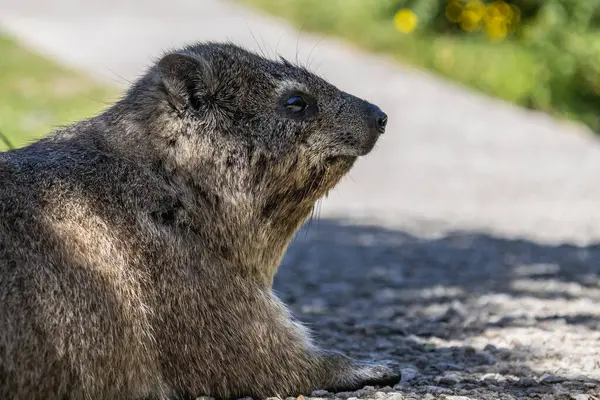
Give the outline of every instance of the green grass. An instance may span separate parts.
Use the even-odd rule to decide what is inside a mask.
[[[21,147],[49,133],[56,128],[96,114],[106,107],[106,103],[116,99],[116,90],[96,82],[82,74],[63,67],[19,45],[17,41],[6,36],[0,35],[0,132],[16,147]],[[7,150],[7,145],[0,139],[0,150]]]
[[[428,29],[405,35],[397,31],[390,16],[378,13],[378,0],[236,0],[288,20],[303,31],[316,32],[343,38],[367,50],[391,55],[403,64],[430,71],[490,95],[522,106],[547,112],[561,118],[566,118],[583,122],[596,131],[600,131],[600,95],[597,71],[600,53],[595,51],[600,45],[600,35],[573,33],[571,38],[568,31],[565,37],[583,45],[581,52],[568,43],[564,46],[568,51],[557,50],[550,45],[554,41],[548,40],[540,45],[527,44],[525,40],[510,40],[492,43],[476,35],[440,34]]]

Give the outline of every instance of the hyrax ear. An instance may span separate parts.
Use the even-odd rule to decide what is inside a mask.
[[[204,59],[187,54],[175,53],[171,53],[163,57],[158,63],[158,69],[160,77],[172,104],[180,110],[190,107],[198,111],[203,99],[214,83],[210,66]]]

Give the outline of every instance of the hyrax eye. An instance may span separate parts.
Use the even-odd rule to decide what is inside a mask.
[[[300,96],[293,96],[286,100],[286,108],[290,111],[294,113],[298,113],[303,111],[308,107],[308,103]]]

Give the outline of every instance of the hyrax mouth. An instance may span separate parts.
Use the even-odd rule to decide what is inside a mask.
[[[355,161],[358,156],[346,155],[333,155],[335,156],[330,156],[325,159],[326,164],[332,164],[347,163],[351,163]]]

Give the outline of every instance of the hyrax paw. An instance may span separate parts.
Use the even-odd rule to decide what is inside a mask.
[[[358,369],[357,374],[358,385],[361,388],[365,386],[393,386],[400,382],[401,376],[400,372],[395,370],[391,366],[384,364],[377,364],[362,362],[357,364]]]
[[[328,352],[328,356],[326,359],[329,363],[329,367],[327,375],[334,376],[334,379],[329,381],[326,385],[325,389],[334,392],[342,392],[359,390],[366,386],[393,386],[400,382],[401,375],[395,365],[390,362],[380,362],[374,363],[355,360],[341,354],[332,352]]]

